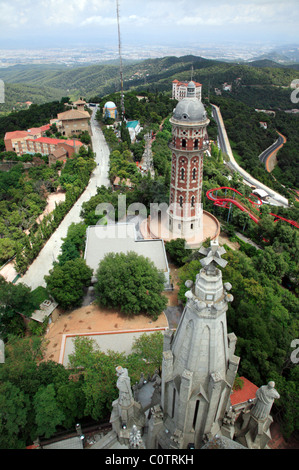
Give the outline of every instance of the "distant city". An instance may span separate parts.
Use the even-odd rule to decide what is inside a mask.
[[[122,47],[122,56],[124,60],[140,60],[158,58],[169,56],[176,56],[178,57],[191,54],[209,59],[215,59],[227,61],[249,61],[261,56],[269,54],[274,50],[275,45],[271,44],[245,44],[227,43],[219,45],[211,43],[207,45],[190,45],[186,47],[147,45],[128,45],[124,44]],[[116,60],[119,56],[118,46],[105,45],[104,46],[94,47],[79,46],[72,48],[55,48],[33,49],[0,49],[0,67],[6,67],[21,64],[56,64],[70,66],[87,65]],[[295,47],[297,54],[299,50],[297,46]]]

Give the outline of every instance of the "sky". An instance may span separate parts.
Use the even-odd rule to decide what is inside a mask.
[[[119,0],[120,22],[122,42],[129,45],[142,44],[182,46],[213,43],[263,43],[284,44],[299,43],[299,15],[298,0],[127,0]],[[100,47],[108,44],[117,46],[118,37],[117,30],[116,0],[0,0],[0,49],[11,48],[27,48],[89,46]]]

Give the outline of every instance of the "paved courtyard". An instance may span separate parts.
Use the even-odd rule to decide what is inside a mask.
[[[142,315],[129,318],[115,310],[103,309],[95,305],[90,305],[73,311],[67,314],[61,312],[57,319],[50,324],[45,337],[46,345],[45,360],[51,360],[62,363],[66,365],[68,354],[73,351],[72,340],[76,335],[91,336],[104,352],[108,349],[127,352],[130,348],[134,337],[148,330],[155,330],[168,328],[168,320],[163,312],[155,322],[148,317]],[[66,340],[70,337],[70,341]]]

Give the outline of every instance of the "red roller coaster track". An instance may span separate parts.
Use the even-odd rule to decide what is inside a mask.
[[[257,199],[257,202],[250,199],[250,198],[246,197],[241,193],[235,189],[230,187],[217,187],[219,188],[214,188],[207,191],[206,195],[210,200],[214,201],[214,205],[221,206],[219,207],[229,208],[229,204],[233,204],[238,207],[241,211],[246,212],[253,221],[258,224],[260,219],[241,203],[233,197],[219,196],[212,194],[215,192],[222,190],[229,190],[234,192],[245,198],[247,201],[251,203],[254,209],[259,212],[259,207],[262,203],[261,199],[257,196],[253,194],[249,195]],[[298,228],[299,228],[299,223],[295,221],[291,220],[285,218],[272,213],[269,213],[276,219],[275,222],[282,220]]]

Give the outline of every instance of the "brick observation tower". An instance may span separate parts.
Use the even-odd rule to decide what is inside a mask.
[[[187,96],[178,103],[170,120],[172,127],[172,141],[170,145],[172,156],[171,176],[169,210],[169,228],[172,233],[182,238],[188,239],[200,230],[202,230],[202,219],[203,213],[201,204],[202,192],[203,156],[204,152],[208,147],[208,142],[207,127],[210,121],[207,117],[205,109],[202,103],[196,96],[196,88],[194,82],[188,83]]]
[[[214,239],[220,234],[220,225],[217,219],[211,214],[202,210],[202,182],[204,153],[208,148],[208,140],[207,127],[209,123],[205,109],[201,101],[196,95],[196,86],[192,80],[187,86],[187,94],[177,105],[170,120],[172,127],[172,139],[169,145],[172,155],[170,190],[170,198],[167,210],[154,213],[146,220],[142,222],[140,228],[143,238],[161,238],[165,241],[180,238],[185,239],[188,247],[194,249],[198,248],[206,238]]]

